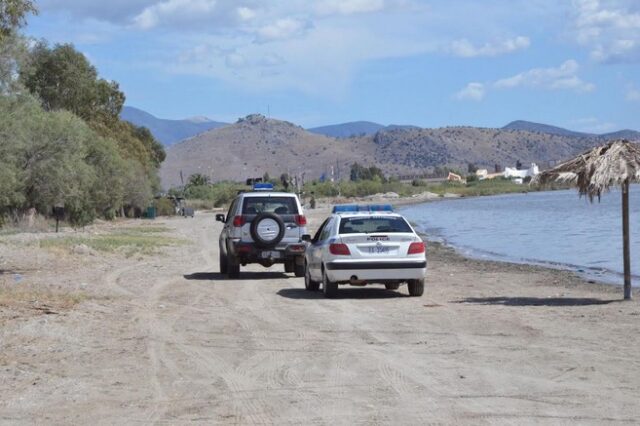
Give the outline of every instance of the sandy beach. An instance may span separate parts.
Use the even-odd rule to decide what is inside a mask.
[[[12,234],[0,236],[0,424],[402,424],[635,424],[640,418],[637,396],[640,392],[640,307],[636,290],[633,301],[623,303],[620,287],[589,283],[567,271],[466,259],[448,248],[427,242],[429,267],[424,298],[409,298],[405,287],[391,292],[381,286],[368,288],[341,287],[339,299],[329,300],[305,290],[303,280],[285,272],[281,264],[268,269],[254,265],[243,268],[239,280],[228,280],[218,272],[218,235],[221,227],[213,213],[197,213],[194,219],[175,218],[98,224],[81,231],[67,231],[62,234]],[[167,246],[144,252],[100,252],[85,246],[46,243],[57,238],[95,238],[143,229],[166,240]],[[325,207],[307,212],[312,232],[329,212]]]

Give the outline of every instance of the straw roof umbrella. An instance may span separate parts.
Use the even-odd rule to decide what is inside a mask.
[[[618,140],[595,148],[538,175],[533,179],[532,184],[548,185],[553,182],[571,183],[577,187],[581,196],[587,195],[592,203],[595,197],[600,198],[601,194],[608,191],[611,187],[620,186],[622,190],[623,248],[624,270],[624,299],[631,299],[631,283],[629,237],[629,183],[640,181],[640,146],[625,140]]]

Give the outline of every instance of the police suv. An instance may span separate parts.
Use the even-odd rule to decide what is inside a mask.
[[[220,272],[225,273],[231,278],[238,278],[241,267],[251,263],[256,263],[269,267],[276,263],[283,263],[285,272],[292,272],[299,277],[304,276],[304,260],[305,244],[301,237],[307,233],[306,226],[307,222],[297,195],[290,193],[273,191],[273,185],[265,183],[254,184],[253,191],[238,194],[231,204],[227,215],[220,214],[216,215],[216,220],[224,223],[219,239],[220,258]]]

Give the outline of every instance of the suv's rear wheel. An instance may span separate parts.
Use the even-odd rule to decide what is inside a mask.
[[[296,277],[301,277],[305,276],[305,267],[304,262],[301,258],[296,258],[294,261],[294,271],[293,271]]]
[[[229,278],[238,278],[240,273],[240,264],[231,256],[226,255],[227,261],[227,274]]]
[[[295,261],[292,259],[288,260],[285,260],[284,265],[284,269],[286,273],[289,273],[294,272],[295,268]]]
[[[219,265],[220,273],[222,274],[226,274],[228,265],[227,256],[225,256],[220,250],[219,259]]]

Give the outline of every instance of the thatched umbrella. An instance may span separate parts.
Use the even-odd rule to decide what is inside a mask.
[[[620,185],[622,189],[623,248],[624,270],[624,299],[631,299],[631,283],[629,237],[629,183],[640,181],[640,147],[626,140],[617,140],[603,146],[597,147],[538,175],[533,179],[532,184],[548,185],[553,182],[571,183],[578,187],[580,195],[587,195],[592,203],[596,196],[599,200],[602,193],[608,191],[611,187]]]

